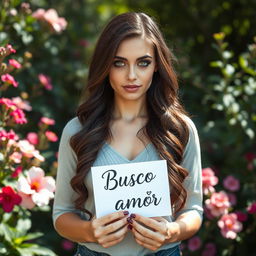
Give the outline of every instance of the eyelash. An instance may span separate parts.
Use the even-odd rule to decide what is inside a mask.
[[[138,62],[141,63],[146,63],[146,65],[139,66],[145,68],[149,66],[151,63],[151,61],[145,60],[143,61]],[[122,61],[114,61],[113,65],[118,68],[120,68],[124,66],[125,65],[120,65],[122,66],[117,65],[117,63],[125,63]]]

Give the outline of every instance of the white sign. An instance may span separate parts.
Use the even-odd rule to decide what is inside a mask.
[[[154,161],[123,164],[91,167],[96,214],[97,219],[98,218],[110,213],[123,210],[127,210],[131,213],[136,213],[147,217],[162,216],[167,216],[171,215],[170,191],[169,186],[166,160]]]

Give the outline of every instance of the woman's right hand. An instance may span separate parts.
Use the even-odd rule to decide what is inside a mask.
[[[125,236],[126,232],[127,234],[128,228],[127,217],[129,213],[126,211],[122,211],[118,212],[112,213],[96,219],[91,220],[91,226],[92,234],[94,238],[93,240],[105,248],[107,248],[116,244],[117,244],[122,241]]]

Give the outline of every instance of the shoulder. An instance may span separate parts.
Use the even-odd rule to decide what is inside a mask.
[[[189,133],[190,135],[197,134],[197,129],[194,123],[191,118],[186,115],[183,115],[182,118],[187,125],[189,130]]]
[[[189,136],[186,148],[189,148],[187,147],[192,146],[196,144],[199,144],[198,132],[195,124],[190,117],[189,117],[185,115],[182,116],[182,117],[186,124],[187,124],[189,132]]]
[[[78,118],[79,117],[75,117],[73,118],[67,122],[64,128],[63,129],[63,133],[62,131],[63,136],[70,137],[72,136],[78,132],[82,129],[82,126]]]

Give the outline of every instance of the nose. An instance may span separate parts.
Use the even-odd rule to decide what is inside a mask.
[[[129,68],[128,79],[131,80],[135,80],[137,77],[135,67],[131,66]]]

